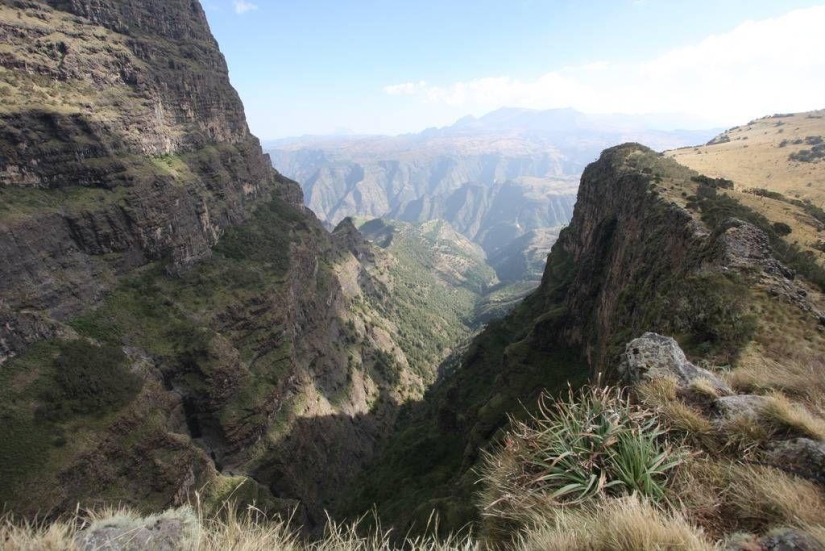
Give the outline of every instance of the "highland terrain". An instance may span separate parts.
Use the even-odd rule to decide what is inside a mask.
[[[5,0],[0,3],[0,489],[2,549],[692,549],[822,549],[825,544],[825,271],[821,256],[823,172],[821,112],[771,116],[722,133],[705,145],[659,153],[639,143],[577,145],[580,156],[532,142],[539,161],[513,161],[481,151],[459,163],[445,162],[435,187],[376,187],[368,202],[376,211],[321,208],[322,220],[303,204],[302,186],[275,170],[249,127],[200,3],[187,0]],[[560,177],[569,194],[573,170],[582,170],[569,223],[549,221],[547,180]],[[521,114],[506,111],[481,122],[467,119],[450,129],[396,140],[436,140]],[[507,289],[532,278],[539,284],[520,301]],[[503,198],[527,210],[474,208]],[[381,161],[361,165],[364,174],[392,170]],[[435,211],[457,205],[453,219]],[[452,202],[453,193],[482,199]],[[523,136],[508,145],[524,152]]]

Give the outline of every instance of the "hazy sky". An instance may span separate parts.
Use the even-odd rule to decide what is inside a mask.
[[[253,132],[263,139],[346,130],[362,133],[399,133],[446,125],[466,114],[480,115],[503,106],[539,108],[570,107],[592,113],[683,113],[702,116],[712,126],[731,126],[766,114],[825,108],[825,2],[789,0],[202,0],[213,30],[228,61],[232,81],[244,101]]]

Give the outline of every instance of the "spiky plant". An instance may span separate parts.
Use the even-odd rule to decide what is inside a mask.
[[[651,413],[633,405],[620,389],[593,387],[575,393],[571,390],[566,400],[556,400],[544,394],[540,399],[538,413],[524,421],[512,421],[512,427],[501,449],[487,458],[482,475],[488,487],[486,498],[488,508],[499,514],[528,509],[538,502],[556,502],[560,504],[576,504],[595,496],[613,496],[637,494],[655,501],[664,500],[669,471],[682,461],[682,453],[668,442],[666,432]]]

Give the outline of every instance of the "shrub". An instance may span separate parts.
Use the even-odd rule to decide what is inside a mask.
[[[597,495],[618,496],[634,493],[658,501],[664,499],[669,471],[682,461],[681,452],[670,446],[665,433],[652,413],[633,405],[618,388],[586,388],[577,395],[570,391],[568,399],[555,402],[545,394],[540,399],[538,413],[524,422],[514,422],[501,450],[487,457],[483,470],[483,478],[488,484],[487,509],[504,516],[515,515],[530,508],[530,502],[579,503]]]
[[[803,149],[789,155],[789,160],[793,161],[811,163],[815,162],[821,159],[825,158],[825,144],[819,143],[818,145],[814,145],[811,149]]]
[[[730,180],[723,178],[713,178],[703,175],[692,176],[691,179],[692,181],[700,184],[714,188],[730,189],[734,189],[734,182]]]
[[[772,227],[776,233],[780,236],[786,236],[792,233],[792,228],[788,224],[781,222],[776,222],[772,224]]]
[[[68,414],[99,414],[118,409],[132,400],[140,389],[142,384],[140,377],[130,372],[126,365],[126,356],[120,348],[114,345],[95,346],[84,339],[62,343],[60,354],[55,361],[55,385],[44,393],[44,404],[38,413],[52,419],[57,419]]]

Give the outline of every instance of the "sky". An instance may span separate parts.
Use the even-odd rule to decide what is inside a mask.
[[[545,109],[570,107],[586,113],[680,114],[695,127],[728,127],[774,113],[825,109],[825,1],[793,0],[415,0],[202,0],[209,22],[229,65],[231,80],[243,99],[252,132],[264,140],[293,136],[347,132],[362,134],[398,134],[447,125],[466,115],[480,116],[503,106]]]

